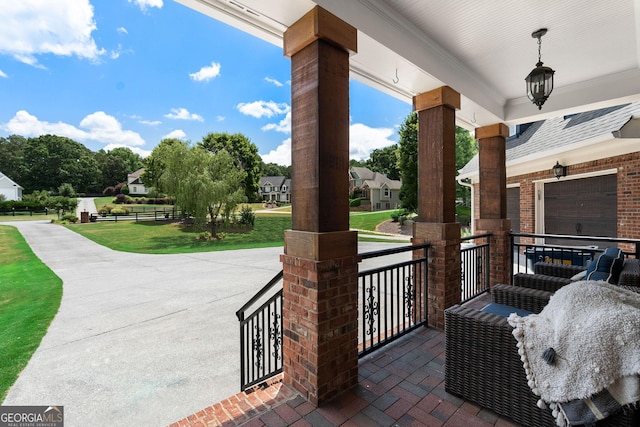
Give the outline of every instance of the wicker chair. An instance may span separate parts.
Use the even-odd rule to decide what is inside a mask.
[[[551,292],[555,292],[561,287],[572,282],[571,277],[586,269],[584,266],[569,265],[543,262],[537,262],[534,266],[534,274],[522,273],[514,274],[513,281],[514,286],[519,286]],[[640,260],[636,259],[627,258],[624,262],[622,270],[617,284],[640,293]]]
[[[487,408],[524,426],[555,426],[555,422],[549,409],[542,410],[536,406],[538,397],[533,394],[527,384],[526,375],[516,347],[516,341],[512,334],[513,329],[504,317],[465,306],[456,305],[445,311],[446,366],[445,375],[445,387],[446,391]],[[502,285],[497,285],[492,288],[492,298],[494,302],[525,309],[538,314],[547,303],[553,293],[527,288]],[[638,426],[637,412],[628,411],[619,413],[595,425],[601,426]]]

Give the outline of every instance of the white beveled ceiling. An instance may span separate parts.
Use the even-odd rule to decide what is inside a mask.
[[[640,0],[487,0],[481,1],[443,0],[175,0],[180,3],[282,47],[282,33],[315,5],[323,7],[358,29],[358,53],[350,58],[352,77],[410,103],[413,96],[447,84],[462,94],[462,105],[457,114],[459,124],[469,129],[499,122],[515,124],[618,104],[640,99]],[[542,62],[556,70],[554,91],[540,111],[527,99],[524,78],[536,66],[538,50],[537,41],[530,34],[540,28],[549,28],[542,40]]]

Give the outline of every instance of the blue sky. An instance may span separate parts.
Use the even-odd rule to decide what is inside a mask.
[[[145,157],[165,137],[175,137],[196,143],[209,132],[244,133],[257,146],[264,161],[290,165],[290,61],[282,55],[282,49],[169,0],[2,0],[0,4],[0,13],[3,23],[0,27],[0,137],[15,134],[31,137],[49,133],[68,137],[84,144],[93,151],[126,145]],[[373,149],[385,147],[398,141],[397,129],[411,109],[410,105],[352,80],[351,85],[351,158],[364,160]]]

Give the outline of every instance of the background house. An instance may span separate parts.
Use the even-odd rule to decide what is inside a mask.
[[[18,184],[2,173],[0,171],[0,195],[4,196],[5,200],[22,200],[22,194],[23,188]]]
[[[371,211],[395,209],[400,208],[400,202],[399,193],[401,186],[401,181],[389,179],[386,175],[376,172],[364,167],[351,167],[349,173],[349,187],[351,191],[359,189],[361,196],[370,199]]]
[[[635,238],[640,237],[640,217],[637,210],[640,193],[640,117],[640,102],[626,104],[512,127],[512,135],[506,143],[507,205],[507,217],[511,219],[512,231],[529,233],[582,235]],[[478,171],[478,157],[476,156],[460,170],[458,180],[472,184],[473,218],[479,218]],[[556,178],[552,170],[556,163],[566,167],[566,176]]]
[[[263,201],[287,203],[291,203],[291,179],[288,179],[283,176],[265,176],[260,178],[260,195]]]
[[[141,179],[141,176],[144,171],[144,168],[142,168],[132,173],[127,175],[127,183],[129,190],[129,195],[146,195],[149,193],[149,189],[145,186]]]

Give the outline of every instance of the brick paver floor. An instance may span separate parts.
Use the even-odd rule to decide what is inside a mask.
[[[406,336],[359,361],[359,384],[330,402],[318,408],[310,404],[298,394],[279,382],[247,394],[241,393],[176,423],[169,427],[237,426],[242,425],[249,427],[308,426],[390,426],[503,427],[516,425],[483,408],[445,392],[444,387],[444,332],[424,327]]]

